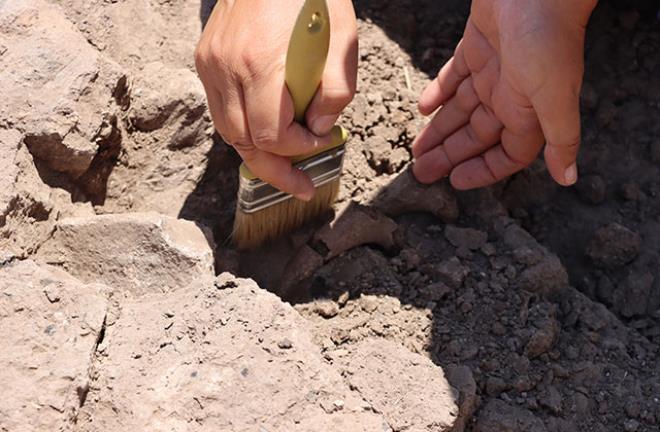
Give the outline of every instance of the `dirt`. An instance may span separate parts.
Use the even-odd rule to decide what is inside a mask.
[[[582,98],[584,138],[579,161],[581,180],[571,189],[555,186],[541,161],[507,181],[485,190],[457,193],[445,181],[428,187],[417,184],[410,174],[410,142],[426,120],[416,112],[416,96],[453,51],[469,10],[465,2],[420,0],[356,1],[361,45],[358,94],[339,121],[351,132],[339,199],[333,214],[259,250],[238,253],[229,242],[235,199],[238,156],[213,133],[202,90],[193,70],[192,52],[211,2],[133,0],[125,1],[32,1],[0,3],[0,59],[10,67],[0,70],[6,104],[0,111],[0,334],[11,343],[0,348],[2,399],[12,403],[0,407],[0,430],[271,430],[460,431],[487,432],[656,431],[660,426],[660,94],[660,24],[656,2],[601,1],[588,28],[586,77]]]

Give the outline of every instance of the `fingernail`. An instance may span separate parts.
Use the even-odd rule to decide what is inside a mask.
[[[296,194],[294,196],[296,199],[307,202],[311,200],[312,199],[314,195],[314,191],[310,191],[312,192],[304,192]]]
[[[572,185],[576,183],[578,175],[576,163],[573,163],[566,169],[564,177],[565,181],[568,185]]]
[[[328,134],[331,130],[335,123],[338,116],[332,115],[322,116],[317,118],[312,122],[311,129],[314,134],[318,136],[324,136]]]

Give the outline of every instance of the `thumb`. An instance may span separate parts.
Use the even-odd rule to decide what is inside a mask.
[[[576,86],[564,81],[558,80],[554,83],[550,82],[538,91],[534,96],[531,101],[537,115],[546,140],[546,145],[544,153],[545,162],[549,172],[556,182],[564,186],[570,186],[577,182],[578,173],[576,161],[581,139],[581,135],[579,98],[582,74]]]
[[[306,113],[306,122],[310,130],[317,136],[323,136],[329,133],[342,111],[352,100],[356,90],[358,54],[358,46],[356,20],[352,4],[348,2],[338,2],[336,7],[330,8],[330,18],[333,29],[330,44],[328,58],[320,86]]]

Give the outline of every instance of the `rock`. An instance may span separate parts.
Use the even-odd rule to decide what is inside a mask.
[[[546,252],[547,255],[538,263],[524,269],[520,275],[517,283],[519,288],[532,292],[546,295],[558,292],[567,287],[569,282],[566,270],[562,265],[559,258]]]
[[[421,257],[416,249],[412,248],[406,248],[401,251],[399,255],[404,265],[406,270],[409,271],[416,269],[421,262]]]
[[[392,154],[392,146],[385,137],[378,135],[370,137],[365,141],[364,146],[368,160],[374,169],[378,172],[394,173],[394,169],[390,164],[390,157]]]
[[[624,421],[624,430],[627,432],[636,432],[639,430],[640,424],[637,420],[632,419],[628,419]]]
[[[456,198],[447,182],[437,182],[431,185],[422,185],[415,180],[410,168],[407,168],[388,183],[365,198],[363,204],[372,206],[389,216],[397,216],[404,213],[415,212],[428,212],[447,223],[455,221],[458,217],[459,211]]]
[[[283,298],[288,299],[296,296],[295,289],[306,279],[312,276],[317,269],[323,265],[324,261],[323,257],[316,251],[306,244],[298,249],[295,256],[287,263],[281,278],[277,291]]]
[[[626,276],[616,288],[613,294],[613,306],[623,317],[628,318],[647,314],[655,277],[651,272],[632,272]]]
[[[0,250],[4,250],[22,258],[34,253],[42,242],[46,240],[52,231],[56,217],[93,214],[93,210],[89,203],[72,202],[72,197],[61,189],[52,189],[43,183],[39,172],[35,166],[32,156],[22,141],[22,134],[16,130],[8,130],[0,128],[0,183],[2,187],[0,191]]]
[[[449,383],[458,393],[456,398],[459,408],[459,412],[452,432],[463,432],[467,424],[472,417],[476,409],[478,397],[476,393],[477,391],[477,385],[471,371],[467,366],[457,365],[450,365],[445,368],[445,375]]]
[[[2,215],[2,219],[0,219],[0,226],[5,225],[5,219],[8,212],[11,201],[15,198],[13,192],[12,187],[17,180],[19,168],[15,160],[17,154],[21,146],[21,134],[13,130],[0,129],[0,182],[3,186],[0,190],[0,215]]]
[[[602,177],[598,175],[587,175],[580,178],[576,186],[578,193],[582,200],[590,204],[594,204],[595,205],[600,204],[605,200],[606,194],[606,184]]]
[[[481,410],[476,423],[475,432],[546,432],[547,430],[542,420],[536,417],[531,411],[511,405],[499,399],[492,399]]]
[[[551,350],[558,339],[560,330],[560,324],[556,319],[548,318],[541,321],[530,338],[525,347],[525,353],[530,358],[535,358]]]
[[[350,249],[367,244],[376,244],[387,250],[392,248],[396,245],[395,234],[398,225],[389,218],[370,208],[352,202],[337,214],[334,220],[319,230],[314,237],[315,241],[320,242],[329,250],[324,259],[331,259]]]
[[[562,411],[562,396],[555,386],[549,386],[542,394],[539,400],[540,404],[545,408],[549,410],[554,414],[559,415]]]
[[[0,124],[10,124],[23,134],[23,139],[32,154],[54,170],[78,178],[90,168],[93,160],[102,149],[118,146],[116,96],[126,81],[126,75],[120,67],[93,48],[65,17],[60,7],[40,0],[19,2],[3,2],[0,8],[0,28],[7,51],[1,56],[4,67],[0,73],[0,80],[5,90],[0,108]]]
[[[104,215],[86,218],[69,218],[58,222],[52,236],[39,250],[37,256],[40,261],[60,266],[84,282],[102,282],[116,289],[138,295],[154,292],[168,292],[189,284],[192,280],[201,276],[213,274],[213,243],[209,235],[192,222],[175,219],[155,213],[137,213],[131,214]]]
[[[27,260],[16,262],[0,267],[0,347],[0,386],[5,397],[0,405],[0,430],[15,431],[47,431],[66,430],[75,420],[89,390],[91,359],[103,329],[107,303],[102,292],[106,288],[96,285],[85,285],[56,268],[37,265],[34,261]]]
[[[442,282],[436,282],[426,285],[419,288],[419,292],[421,296],[425,299],[430,301],[437,302],[443,300],[454,290]]]
[[[171,68],[160,62],[153,62],[146,65],[135,77],[131,93],[131,106],[129,114],[132,123],[138,130],[147,132],[166,127],[171,133],[171,141],[167,142],[167,147],[184,147],[188,144],[185,137],[193,132],[201,133],[196,129],[205,127],[200,121],[206,112],[206,99],[203,86],[197,75],[186,68]],[[201,123],[189,130],[185,130],[195,123]]]
[[[453,257],[436,264],[431,264],[425,265],[422,269],[422,271],[444,283],[454,290],[460,288],[469,271],[467,267],[463,265],[459,259],[455,257]]]
[[[452,245],[458,248],[464,248],[472,250],[478,250],[485,244],[488,239],[487,233],[471,228],[462,228],[451,225],[447,225],[445,229],[445,236]]]
[[[399,133],[396,127],[389,127],[385,124],[381,122],[373,127],[371,130],[374,136],[382,138],[386,141],[392,143],[398,141],[399,137]]]
[[[115,213],[155,211],[166,215],[207,222],[210,226],[231,211],[235,197],[238,160],[219,142],[214,146],[212,125],[206,109],[205,97],[194,71],[193,41],[200,37],[199,4],[183,3],[173,9],[169,3],[152,3],[141,0],[126,2],[87,2],[79,0],[60,0],[63,11],[84,35],[86,47],[118,62],[127,72],[127,79],[121,80],[117,90],[115,103],[120,109],[116,128],[110,131],[120,144],[99,152],[90,169],[75,181],[101,213]],[[149,114],[145,112],[153,102],[153,111],[168,113],[154,123],[162,122],[157,128],[146,132],[135,126],[134,121],[145,127],[141,120],[149,121]]]
[[[53,207],[50,193],[47,187],[40,182],[39,177],[28,151],[21,143],[22,134],[17,131],[0,129],[0,183],[2,187],[0,191],[0,248],[9,251],[18,256],[25,256],[33,252],[46,237],[52,228],[52,222],[48,223]]]
[[[410,162],[411,156],[408,150],[404,147],[395,147],[391,153],[389,159],[389,168],[388,173],[392,174],[401,170],[406,164]]]
[[[534,248],[526,246],[521,246],[521,247],[514,249],[512,253],[514,259],[516,263],[525,265],[526,266],[531,266],[537,264],[542,261],[544,257],[542,251],[537,248]]]
[[[635,232],[617,223],[612,223],[597,230],[587,246],[586,251],[587,256],[599,267],[606,268],[620,267],[629,263],[635,259],[639,253],[641,245],[641,237]]]
[[[188,427],[191,417],[199,430],[267,430],[271,431],[348,430],[368,431],[379,430],[391,420],[386,413],[381,414],[362,408],[370,403],[359,392],[351,390],[335,368],[323,360],[302,317],[276,296],[259,288],[254,282],[223,274],[215,280],[211,277],[201,278],[187,287],[168,294],[150,294],[137,301],[127,301],[118,320],[106,330],[103,361],[98,365],[96,377],[78,420],[79,431],[108,431],[143,430],[166,431]],[[431,407],[444,407],[445,398],[435,400]],[[379,384],[368,384],[365,395],[373,388],[383,391]],[[432,393],[440,398],[443,387],[439,387]],[[165,313],[176,309],[176,314],[171,318]],[[215,287],[232,286],[230,290]]]
[[[535,238],[532,236],[515,222],[508,218],[504,218],[496,229],[499,235],[501,235],[505,244],[510,248],[514,250],[523,247],[528,247],[535,250],[539,249],[539,246]]]
[[[458,414],[458,409],[454,396],[454,390],[447,381],[442,370],[425,357],[412,353],[400,345],[381,339],[367,339],[352,347],[352,353],[341,363],[342,374],[346,376],[351,388],[353,388],[368,401],[373,410],[382,413],[388,420],[388,424],[393,430],[436,431],[451,431]]]
[[[314,303],[314,311],[324,318],[328,319],[336,316],[339,312],[339,305],[335,302],[331,300],[319,300]]]
[[[499,377],[491,376],[486,381],[486,393],[491,396],[497,397],[503,392],[509,389],[510,385],[503,380],[503,379]]]

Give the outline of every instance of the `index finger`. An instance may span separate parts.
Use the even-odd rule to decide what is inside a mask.
[[[244,86],[245,103],[249,128],[253,143],[260,150],[282,156],[295,156],[308,154],[331,143],[331,138],[329,134],[321,137],[315,135],[305,127],[294,120],[294,107],[292,98],[282,78],[270,78],[264,83],[253,83]]]
[[[308,176],[300,170],[293,167],[289,159],[285,157],[276,155],[254,148],[248,149],[237,149],[242,159],[255,176],[282,191],[292,195],[297,198],[304,201],[308,201],[314,196],[315,192],[314,184]]]

